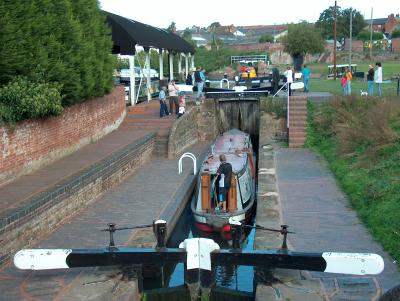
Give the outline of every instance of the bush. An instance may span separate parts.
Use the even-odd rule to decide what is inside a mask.
[[[400,116],[400,105],[393,101],[385,101],[381,99],[368,99],[368,101],[362,98],[351,97],[347,98],[338,97],[324,110],[316,115],[315,122],[320,131],[326,136],[335,136],[338,143],[337,148],[339,154],[344,155],[350,155],[359,150],[368,148],[369,152],[378,150],[382,146],[397,140],[399,136],[391,126],[391,122]]]
[[[323,155],[326,159],[339,184],[348,197],[351,204],[373,235],[396,260],[400,259],[400,232],[400,215],[399,206],[400,184],[399,178],[400,170],[399,160],[400,156],[400,104],[397,99],[390,100],[366,98],[362,99],[352,98],[341,98],[321,108],[309,103],[309,114],[307,134],[307,146],[311,147]]]
[[[260,102],[261,110],[274,116],[274,118],[278,119],[287,117],[287,105],[286,100],[282,100],[277,98],[272,98],[268,97],[270,98],[261,98]]]
[[[26,119],[35,118],[40,118],[52,115],[58,115],[63,112],[63,108],[61,104],[62,97],[60,92],[61,86],[57,84],[41,83],[30,82],[26,77],[16,77],[6,85],[0,88],[0,119],[5,122],[15,122]]]

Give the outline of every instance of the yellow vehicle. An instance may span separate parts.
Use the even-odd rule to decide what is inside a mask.
[[[243,67],[240,75],[241,78],[257,78],[257,76],[256,71],[254,67]]]

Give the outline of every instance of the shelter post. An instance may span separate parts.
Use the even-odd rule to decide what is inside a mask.
[[[146,57],[146,64],[145,62],[146,68],[146,72],[147,96],[148,101],[152,100],[151,99],[151,85],[150,68],[150,53],[149,49],[145,49]]]
[[[130,102],[133,107],[135,104],[135,68],[134,63],[135,57],[136,56],[132,55],[130,57],[129,55],[129,60],[130,78],[130,88],[129,92]]]
[[[188,54],[185,54],[185,77],[186,79],[189,73],[188,66]]]
[[[181,74],[182,70],[182,55],[183,54],[179,53],[178,60],[178,73]]]
[[[162,80],[163,78],[163,50],[161,49],[159,49],[159,79]]]
[[[173,56],[174,56],[172,51],[169,51],[169,67],[170,75],[169,73],[170,80],[174,79],[173,74]]]
[[[193,58],[189,52],[189,56],[191,60],[191,68],[192,70],[195,68],[194,59],[194,55]]]

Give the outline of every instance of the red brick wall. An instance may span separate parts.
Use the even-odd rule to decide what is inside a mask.
[[[400,38],[393,38],[392,41],[392,51],[396,53],[400,53]]]
[[[48,164],[101,137],[117,128],[125,116],[125,110],[124,89],[122,85],[114,89],[111,94],[68,107],[61,116],[20,122],[13,126],[4,125],[0,127],[0,186],[11,181],[17,177],[35,170],[44,165]]]
[[[390,14],[392,15],[389,15],[384,27],[386,33],[390,33],[390,35],[399,23],[400,25],[400,22],[395,18],[399,16],[398,15],[394,16],[394,14]]]

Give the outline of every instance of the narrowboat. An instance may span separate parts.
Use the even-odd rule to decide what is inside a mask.
[[[207,232],[225,232],[230,231],[229,221],[245,223],[249,221],[255,205],[256,195],[256,191],[255,176],[256,172],[255,157],[252,146],[250,135],[236,129],[232,129],[219,136],[211,146],[210,154],[204,160],[200,168],[196,190],[191,203],[191,208],[194,218],[194,223],[197,229]],[[225,155],[226,161],[232,165],[232,172],[231,183],[228,194],[225,211],[218,206],[220,189],[218,184],[219,178],[217,171],[221,163],[219,158],[221,154]]]

